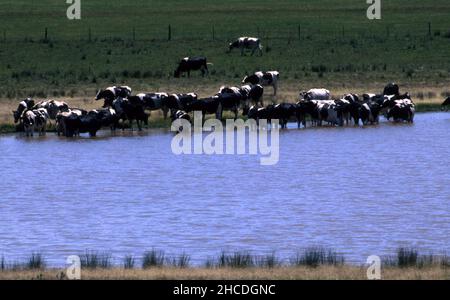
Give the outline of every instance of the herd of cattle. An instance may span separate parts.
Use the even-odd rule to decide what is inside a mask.
[[[347,125],[352,121],[357,126],[361,121],[363,125],[378,123],[380,114],[384,114],[388,120],[392,119],[396,122],[413,122],[415,110],[415,106],[408,93],[400,94],[398,85],[393,83],[388,84],[381,94],[347,94],[337,99],[332,99],[330,92],[323,88],[300,92],[298,103],[263,104],[264,87],[272,87],[274,97],[278,93],[279,71],[257,72],[243,78],[241,86],[222,86],[214,96],[203,98],[194,93],[181,94],[155,93],[140,93],[133,95],[130,86],[114,86],[98,91],[95,100],[104,100],[103,106],[98,109],[87,111],[80,108],[73,108],[63,101],[48,100],[37,102],[30,98],[21,101],[13,114],[15,123],[20,123],[27,136],[33,136],[35,131],[44,136],[49,121],[54,119],[57,134],[69,137],[85,133],[95,136],[98,130],[104,127],[110,127],[113,132],[120,124],[123,130],[126,121],[132,130],[135,120],[139,129],[148,124],[149,112],[161,109],[165,120],[170,115],[172,119],[191,119],[189,113],[195,111],[201,111],[204,119],[207,114],[215,114],[217,119],[222,119],[223,111],[232,111],[236,120],[240,109],[244,116],[257,122],[261,119],[271,120],[278,119],[281,127],[285,129],[289,120],[296,120],[299,127],[306,127],[306,121],[310,118],[312,126],[320,126],[324,123],[333,126]],[[174,77],[179,77],[186,73],[189,78],[191,71],[200,70],[203,76],[208,74],[208,64],[205,57],[187,57],[182,59],[174,73]],[[241,37],[229,44],[229,53],[235,48],[239,48],[243,56],[246,49],[250,50],[252,55],[257,51],[262,55],[262,46],[259,38]],[[443,108],[450,105],[450,97],[442,104]]]
[[[380,115],[384,114],[388,120],[392,119],[396,122],[414,122],[415,106],[408,93],[400,94],[398,85],[391,83],[386,86],[381,94],[348,94],[333,100],[329,91],[325,89],[313,89],[299,94],[299,101],[295,103],[286,103],[263,105],[263,98],[264,86],[272,86],[275,95],[280,72],[274,71],[267,72],[258,72],[244,78],[240,87],[222,86],[216,95],[206,98],[199,98],[197,94],[140,93],[133,95],[130,86],[115,86],[100,90],[94,100],[104,100],[102,108],[89,111],[71,107],[66,103],[61,101],[49,100],[37,102],[29,98],[20,102],[17,109],[13,113],[15,123],[20,122],[27,136],[32,136],[36,130],[42,136],[46,131],[46,127],[51,120],[55,122],[57,134],[70,137],[84,133],[89,133],[92,137],[103,127],[109,127],[114,131],[119,125],[123,129],[126,121],[132,129],[135,120],[140,131],[143,124],[148,125],[149,111],[161,110],[165,119],[170,115],[173,120],[180,118],[190,120],[190,112],[201,111],[204,117],[209,114],[214,114],[217,119],[222,119],[223,111],[232,111],[236,119],[240,110],[247,118],[256,120],[267,119],[269,123],[278,118],[281,128],[286,128],[288,120],[296,120],[298,127],[306,127],[308,118],[312,126],[321,126],[325,124],[333,126],[342,126],[346,124],[365,125],[378,123]],[[443,107],[450,106],[450,97],[443,103]]]

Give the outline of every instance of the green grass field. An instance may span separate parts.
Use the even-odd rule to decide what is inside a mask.
[[[0,5],[0,98],[15,99],[30,95],[37,98],[50,97],[90,96],[96,88],[114,83],[131,85],[135,91],[151,91],[166,87],[173,92],[227,84],[238,84],[245,74],[260,69],[275,69],[281,71],[283,83],[299,89],[319,85],[329,87],[380,87],[388,81],[395,81],[408,86],[445,86],[450,78],[450,2],[446,0],[427,1],[419,0],[394,0],[382,2],[382,19],[371,21],[366,18],[367,3],[362,0],[331,1],[273,0],[222,1],[208,0],[183,1],[179,0],[162,1],[158,0],[110,1],[93,0],[81,2],[81,20],[69,21],[66,16],[67,3],[59,0],[4,0]],[[178,79],[170,78],[178,60],[187,55],[205,55],[213,64],[209,77],[204,79],[196,74],[190,79]],[[226,55],[228,41],[243,35],[259,36],[265,48],[263,57],[240,56],[238,52]],[[167,40],[169,24],[172,32],[171,41]],[[45,40],[45,27],[48,33]]]

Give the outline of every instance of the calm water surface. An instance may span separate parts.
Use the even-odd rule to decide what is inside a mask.
[[[64,139],[49,133],[46,137],[27,138],[17,135],[0,136],[0,255],[11,261],[24,259],[33,251],[42,252],[51,265],[64,265],[67,255],[83,253],[86,249],[112,252],[115,263],[120,263],[123,256],[132,254],[138,257],[145,251],[154,248],[165,250],[166,254],[189,253],[194,264],[223,251],[248,250],[255,254],[265,254],[274,251],[281,257],[290,257],[298,249],[317,245],[334,248],[352,262],[364,264],[366,256],[391,254],[399,246],[413,246],[436,253],[450,250],[450,114],[442,113],[417,114],[415,125],[383,123],[374,127],[319,128],[302,130],[292,129],[280,133],[280,162],[274,166],[260,166],[258,156],[246,155],[235,156],[173,155],[170,146],[173,134],[167,131],[127,132],[111,137],[107,130],[97,138]]]

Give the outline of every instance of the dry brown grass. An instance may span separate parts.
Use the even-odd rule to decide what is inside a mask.
[[[366,280],[366,268],[353,266],[321,266],[316,268],[302,267],[253,268],[212,268],[188,268],[184,269],[167,267],[162,268],[138,269],[120,269],[118,268],[106,269],[82,270],[81,275],[82,279],[87,280],[111,280],[115,279],[124,280],[166,280],[170,279],[177,280],[262,280],[266,279],[271,280]],[[382,279],[389,280],[450,280],[450,270],[437,266],[422,268],[382,268]],[[6,271],[0,272],[0,280],[17,280],[40,279],[54,280],[64,278],[65,271],[60,269],[50,269],[48,270],[12,271]]]

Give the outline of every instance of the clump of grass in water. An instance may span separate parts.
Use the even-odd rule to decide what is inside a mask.
[[[0,262],[0,271],[2,271],[6,270],[6,262],[4,256],[2,256]]]
[[[153,249],[152,250],[144,253],[143,259],[142,266],[144,269],[152,267],[160,267],[164,266],[165,255],[163,251],[160,251]]]
[[[94,269],[98,268],[102,268],[106,269],[111,267],[112,266],[111,261],[111,254],[107,253],[100,253],[92,251],[87,251],[82,255],[80,255],[80,259],[81,267],[84,268]]]
[[[242,268],[253,267],[255,264],[253,256],[250,253],[246,252],[235,252],[232,254],[227,254],[223,251],[219,256],[217,266],[221,267]]]
[[[281,260],[274,254],[276,253],[272,253],[268,255],[262,257],[256,258],[256,264],[258,267],[267,268],[272,268],[277,267],[282,265]]]
[[[168,259],[168,264],[174,266],[172,267],[185,268],[189,267],[190,260],[190,256],[184,253],[183,253],[177,257],[169,258]]]
[[[419,254],[419,250],[412,248],[400,247],[397,251],[397,256],[388,256],[383,258],[383,265],[390,267],[409,268],[411,267],[420,268],[430,267],[434,265],[439,265],[445,268],[450,265],[450,261],[447,255],[438,256],[431,254]]]
[[[40,253],[32,253],[27,262],[25,265],[25,268],[28,269],[44,269],[45,267],[45,261],[43,255]]]
[[[129,255],[127,255],[126,257],[125,255],[124,262],[124,269],[133,269],[135,265],[135,260],[133,256]]]
[[[306,248],[303,252],[297,254],[294,258],[291,259],[291,264],[295,266],[302,266],[317,267],[321,265],[333,265],[335,266],[344,264],[344,256],[338,255],[335,251],[326,249],[321,247]]]

